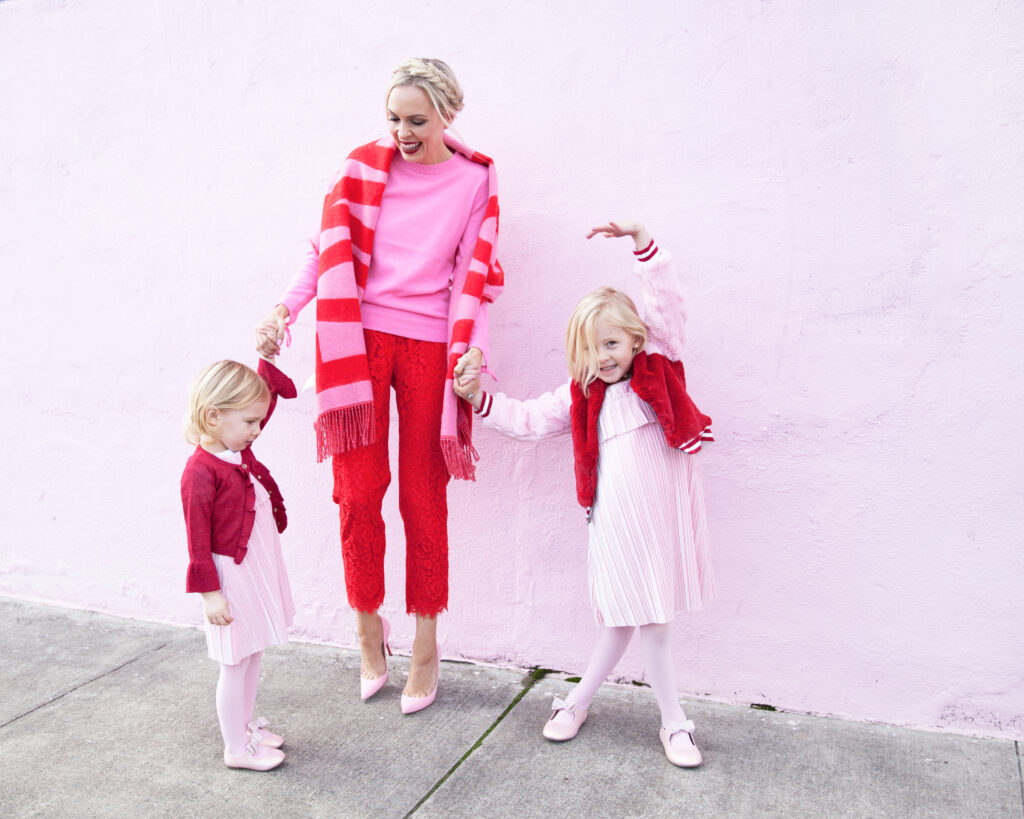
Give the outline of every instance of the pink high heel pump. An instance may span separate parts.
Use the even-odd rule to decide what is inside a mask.
[[[389,675],[387,668],[384,673],[380,678],[370,679],[360,678],[360,692],[361,700],[366,701],[380,691],[388,681]],[[382,627],[383,634],[382,647],[382,655],[386,652],[388,656],[392,654],[389,644],[390,625],[387,619],[379,615]],[[387,661],[387,656],[384,656],[385,662]]]
[[[403,693],[401,697],[401,709],[402,713],[408,715],[424,709],[431,705],[435,699],[438,687],[440,666],[440,654],[441,648],[438,642],[436,655],[437,673],[433,690],[427,695],[423,697],[412,697],[408,696]]]

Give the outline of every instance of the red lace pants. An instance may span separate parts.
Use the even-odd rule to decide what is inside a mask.
[[[399,506],[406,534],[406,612],[433,617],[447,607],[448,589],[447,485],[449,477],[440,445],[440,426],[445,385],[446,351],[445,343],[420,341],[371,330],[364,331],[375,406],[376,443],[355,449],[333,457],[334,499],[339,506],[342,551],[348,600],[351,607],[366,612],[378,610],[384,599],[385,527],[381,512],[383,498],[391,480],[388,451],[390,388],[395,389],[399,431]]]

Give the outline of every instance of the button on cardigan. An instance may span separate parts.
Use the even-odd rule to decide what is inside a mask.
[[[181,480],[181,494],[188,540],[189,562],[186,579],[186,592],[202,592],[219,590],[220,582],[212,557],[213,553],[229,556],[239,565],[244,560],[255,517],[255,493],[249,474],[258,480],[269,493],[274,517],[279,532],[283,532],[288,524],[282,494],[267,468],[255,458],[250,446],[241,452],[242,464],[236,465],[225,461],[198,446],[187,462]],[[293,382],[273,365],[261,360],[258,371],[270,387],[271,397],[267,415],[260,427],[265,427],[275,408],[278,396],[291,399],[297,395]]]

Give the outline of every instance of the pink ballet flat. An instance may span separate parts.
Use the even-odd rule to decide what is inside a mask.
[[[249,736],[257,739],[258,744],[274,749],[280,749],[284,743],[283,737],[266,729],[266,726],[269,724],[267,719],[263,717],[259,717],[247,723],[247,731]]]
[[[267,771],[277,767],[285,760],[285,755],[282,751],[261,745],[252,737],[245,747],[242,754],[238,756],[232,756],[226,748],[224,752],[224,761],[226,766],[230,768],[258,771]]]
[[[687,768],[698,767],[702,762],[702,756],[693,739],[692,734],[695,727],[692,719],[681,722],[672,722],[660,729],[659,735],[668,760],[677,766]],[[677,746],[672,744],[672,738],[685,733],[688,741]]]
[[[586,709],[577,710],[575,704],[567,704],[559,698],[554,698],[552,705],[552,711],[548,721],[545,725],[543,731],[544,737],[552,741],[560,742],[570,740],[576,736],[580,728],[587,718],[588,713]],[[562,713],[568,714],[571,718],[572,722],[556,721],[556,717]]]
[[[366,701],[380,691],[388,681],[389,675],[387,668],[381,677],[373,679],[360,678],[360,692],[361,700]],[[379,615],[382,626],[383,635],[382,644],[382,655],[386,652],[388,656],[392,654],[389,644],[390,625],[387,619]],[[385,656],[385,663],[388,658]]]
[[[408,715],[424,709],[431,705],[435,699],[438,687],[440,666],[440,644],[438,644],[436,657],[437,663],[437,675],[433,689],[429,694],[424,697],[412,697],[408,696],[403,693],[401,697],[401,710],[403,714]]]

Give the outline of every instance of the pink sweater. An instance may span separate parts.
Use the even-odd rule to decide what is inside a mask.
[[[361,309],[363,327],[417,340],[447,342],[447,323],[450,285],[455,273],[467,267],[484,217],[488,194],[488,168],[456,153],[450,160],[430,166],[394,157],[374,235],[373,250]],[[319,254],[319,231],[311,237],[309,251],[280,303],[288,308],[291,324],[316,294]],[[488,321],[486,303],[481,305],[469,344],[482,350],[487,361]]]

